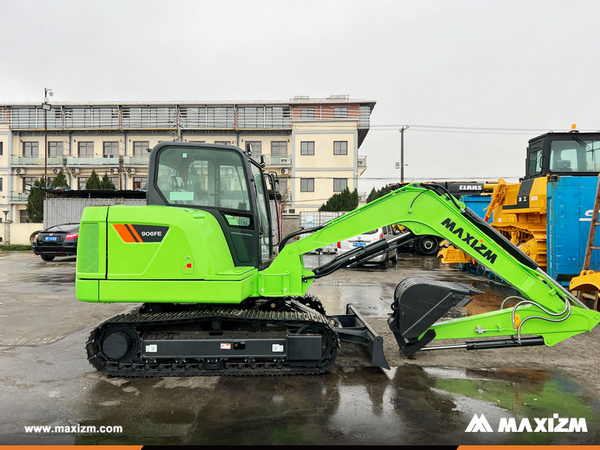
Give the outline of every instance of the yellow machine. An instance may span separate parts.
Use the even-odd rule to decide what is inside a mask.
[[[523,181],[519,183],[508,183],[501,178],[493,191],[490,204],[486,212],[485,221],[489,222],[492,217],[491,225],[538,264],[543,270],[547,269],[546,229],[547,203],[547,176]],[[454,263],[469,263],[473,260],[463,252],[449,246],[442,249],[438,256],[443,258],[442,262],[447,264]]]
[[[585,211],[593,206],[591,186],[597,183],[590,177],[597,176],[600,170],[600,133],[567,132],[547,133],[530,140],[527,150],[526,173],[519,183],[508,183],[501,178],[492,193],[490,204],[486,211],[485,220],[539,265],[542,269],[559,281],[566,282],[581,272],[585,241],[580,237],[588,232],[590,220]],[[438,253],[443,263],[472,263],[472,259],[460,250],[447,246]]]

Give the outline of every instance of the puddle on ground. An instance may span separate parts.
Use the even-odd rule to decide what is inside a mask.
[[[36,278],[36,282],[45,284],[49,283],[56,284],[75,284],[75,272],[71,273],[49,274],[47,273],[37,274]]]
[[[376,368],[334,367],[333,372],[321,376],[204,378],[199,381],[179,381],[174,389],[156,380],[132,379],[121,385],[101,379],[85,400],[87,414],[95,418],[81,425],[122,425],[125,433],[119,435],[90,435],[76,437],[76,444],[104,444],[108,443],[226,445],[272,445],[431,444],[586,444],[598,442],[599,434],[595,426],[600,419],[600,403],[597,398],[559,372],[528,370],[472,370],[406,365],[385,372]],[[527,417],[535,428],[535,419],[552,418],[556,412],[562,418],[586,418],[588,433],[497,433],[500,418],[514,418],[517,424]],[[494,433],[465,433],[474,415],[484,413]],[[122,400],[119,405],[99,406],[116,399]]]

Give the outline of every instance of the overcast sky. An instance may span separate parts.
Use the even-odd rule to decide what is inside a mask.
[[[523,175],[526,141],[546,130],[567,130],[574,122],[580,130],[600,130],[599,114],[600,52],[600,1],[508,1],[398,1],[282,1],[63,1],[0,0],[2,15],[2,38],[0,42],[0,102],[42,102],[44,87],[53,88],[56,102],[117,101],[179,101],[288,100],[297,94],[323,98],[333,94],[347,94],[352,98],[378,101],[372,116],[372,128],[358,153],[368,157],[368,168],[358,185],[364,193],[400,178],[394,166],[400,155],[400,125],[412,126],[405,134],[406,179],[514,179]]]

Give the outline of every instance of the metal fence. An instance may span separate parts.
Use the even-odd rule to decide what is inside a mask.
[[[317,211],[313,212],[300,212],[300,230],[321,226],[334,219],[346,213],[343,212],[321,212]],[[313,253],[336,253],[337,251],[336,244],[332,244],[311,252]],[[309,236],[307,234],[302,234],[301,237]]]
[[[92,206],[112,206],[120,204],[132,206],[141,206],[146,205],[146,199],[120,199],[108,198],[104,199],[100,198],[49,198],[44,200],[44,228],[60,224],[69,223],[79,223],[81,219],[85,207]]]

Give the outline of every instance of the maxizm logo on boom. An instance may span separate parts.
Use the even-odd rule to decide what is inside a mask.
[[[457,228],[457,224],[447,217],[442,223],[449,231],[458,236],[461,240],[467,244],[488,261],[492,264],[496,261],[497,255],[487,248],[487,246],[483,244],[483,239],[478,239],[474,236],[467,232],[461,227]]]

